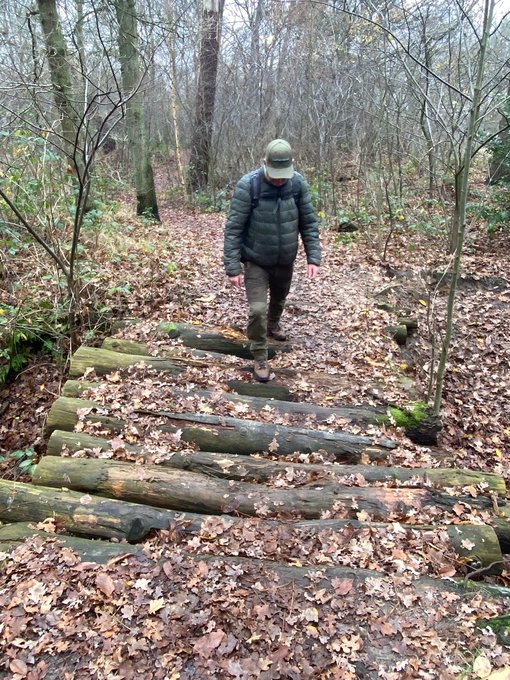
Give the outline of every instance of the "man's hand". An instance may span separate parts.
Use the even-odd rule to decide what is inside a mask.
[[[240,274],[236,276],[229,276],[229,281],[232,286],[239,288],[241,288],[243,284],[243,276],[244,275]]]
[[[308,278],[313,279],[317,277],[319,273],[319,267],[316,265],[312,264],[308,264],[307,271]]]

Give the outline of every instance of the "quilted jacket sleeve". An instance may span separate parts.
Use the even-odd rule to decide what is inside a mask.
[[[301,197],[299,203],[299,228],[305,251],[308,264],[314,264],[320,267],[321,259],[321,247],[319,235],[318,223],[312,203],[308,185],[303,178],[301,185]]]
[[[251,202],[250,185],[249,178],[245,175],[237,184],[231,201],[230,208],[225,227],[224,242],[224,265],[227,276],[238,276],[241,272],[241,250],[243,233],[249,219],[252,207]]]

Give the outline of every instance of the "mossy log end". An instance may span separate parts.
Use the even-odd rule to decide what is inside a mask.
[[[117,370],[126,369],[137,364],[143,363],[157,370],[168,372],[174,374],[179,374],[186,368],[186,364],[181,361],[152,357],[126,354],[93,347],[81,346],[74,354],[71,359],[69,376],[74,377],[79,377],[83,375],[88,368],[94,368],[97,375],[105,375]],[[192,364],[192,359],[188,361]]]
[[[177,323],[162,323],[158,325],[157,330],[171,338],[179,338],[185,346],[200,350],[216,352],[222,354],[228,354],[251,360],[253,356],[249,348],[249,341],[242,333],[233,330],[209,329]],[[268,353],[268,359],[273,358],[277,352],[285,352],[290,350],[288,346],[281,343],[277,345],[269,344]]]
[[[388,407],[389,415],[382,416],[377,420],[381,423],[387,422],[391,418],[398,427],[404,428],[406,435],[414,442],[423,445],[437,445],[437,437],[442,428],[442,423],[440,417],[434,414],[433,409],[425,404],[421,403],[412,403],[402,408],[392,407]]]
[[[27,538],[33,536],[39,536],[44,539],[53,539],[71,549],[84,561],[90,561],[103,564],[116,557],[123,555],[136,554],[143,560],[144,555],[142,546],[127,544],[114,543],[98,540],[93,540],[81,537],[51,533],[37,529],[28,522],[18,522],[0,527],[0,552],[7,552],[12,550]]]
[[[406,324],[399,324],[397,325],[391,325],[387,327],[387,331],[399,346],[405,346],[408,336],[408,330]]]
[[[502,498],[506,498],[506,483],[500,475],[469,470],[450,468],[411,468],[389,467],[378,465],[344,465],[336,463],[326,465],[293,463],[269,460],[259,457],[197,451],[192,453],[173,452],[167,460],[162,461],[160,465],[241,481],[264,483],[278,476],[284,477],[290,473],[298,479],[307,473],[313,481],[309,484],[323,485],[341,476],[354,476],[361,475],[368,483],[400,481],[408,484],[413,480],[417,481],[415,486],[431,485],[443,488],[486,485],[487,491],[495,493]],[[57,430],[53,432],[49,440],[47,450],[48,455],[60,456],[64,448],[72,454],[84,450],[111,451],[110,440],[85,434]],[[148,458],[151,454],[145,451],[143,446],[132,445],[125,443],[125,450],[143,458]]]
[[[309,519],[320,518],[324,511],[334,509],[341,510],[346,518],[356,518],[359,511],[365,511],[373,521],[386,521],[390,518],[400,517],[402,521],[428,506],[435,506],[450,513],[459,502],[478,509],[489,510],[492,506],[491,500],[485,497],[469,498],[462,496],[454,496],[429,488],[418,489],[410,488],[356,487],[330,483],[322,488],[290,488],[278,489],[245,482],[237,482],[155,465],[142,466],[114,460],[62,458],[46,456],[38,463],[33,474],[34,484],[59,488],[64,486],[71,489],[169,509],[211,514],[237,513],[243,516],[257,516],[259,508],[264,507],[272,514],[298,515]]]

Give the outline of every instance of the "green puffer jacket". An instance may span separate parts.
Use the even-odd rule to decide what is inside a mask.
[[[238,276],[241,272],[241,262],[249,261],[264,267],[292,264],[296,258],[298,247],[298,233],[301,237],[309,264],[320,265],[321,253],[317,220],[313,208],[307,183],[302,176],[295,172],[301,182],[300,200],[295,200],[293,193],[293,182],[289,179],[281,188],[268,183],[260,169],[260,193],[257,205],[252,208],[250,173],[244,176],[237,182],[225,228],[224,253],[224,263],[227,276]]]

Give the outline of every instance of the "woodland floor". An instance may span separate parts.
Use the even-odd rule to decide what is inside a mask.
[[[80,563],[69,550],[33,539],[16,551],[13,563],[0,575],[0,639],[4,668],[0,677],[29,678],[240,678],[484,678],[510,666],[510,655],[491,632],[476,633],[475,620],[507,612],[509,603],[474,594],[469,600],[431,588],[419,597],[409,587],[416,576],[451,576],[457,572],[447,551],[441,552],[437,536],[411,543],[396,531],[385,538],[369,532],[363,541],[337,547],[306,542],[276,546],[274,536],[261,536],[249,521],[242,536],[211,526],[208,536],[176,537],[165,531],[147,542],[146,553],[162,566],[119,559],[105,567]],[[292,349],[270,362],[275,376],[288,367],[299,371],[286,382],[302,400],[325,405],[406,403],[426,399],[430,358],[430,316],[443,316],[447,289],[431,285],[431,275],[448,262],[439,241],[401,232],[392,236],[385,263],[361,235],[346,243],[326,229],[323,233],[324,261],[319,280],[307,281],[304,258],[300,256],[282,325],[290,332]],[[444,389],[443,414],[445,425],[435,449],[414,445],[398,427],[380,433],[400,441],[390,462],[409,467],[455,466],[495,472],[510,478],[510,294],[508,233],[488,240],[481,228],[470,235],[459,289],[454,340]],[[169,342],[155,333],[156,323],[167,320],[245,328],[246,320],[245,294],[229,287],[222,270],[223,216],[165,206],[161,225],[141,224],[128,216],[129,231],[100,233],[94,252],[98,264],[89,287],[106,291],[108,303],[119,316],[143,320],[120,331],[120,336],[147,343],[156,354]],[[43,421],[49,407],[59,393],[66,368],[38,356],[0,395],[0,455],[29,446],[44,454]],[[244,556],[321,566],[329,549],[338,564],[378,570],[385,577],[360,585],[349,578],[334,579],[329,590],[318,579],[316,585],[289,587],[269,580],[263,564],[192,561],[192,556]],[[226,360],[223,368],[191,370],[179,381],[183,387],[206,386],[221,390],[233,367],[252,381],[248,362]],[[419,329],[406,348],[399,348],[385,327],[396,322],[396,314],[377,307],[383,302],[419,319]],[[136,381],[138,406],[164,404],[166,386],[160,377],[146,371],[130,376]],[[132,388],[114,376],[109,394],[122,403]],[[24,479],[8,459],[0,470],[6,479]],[[308,376],[319,371],[329,376],[319,388]],[[510,565],[506,564],[498,585],[510,585]],[[7,275],[17,275],[15,264]]]

